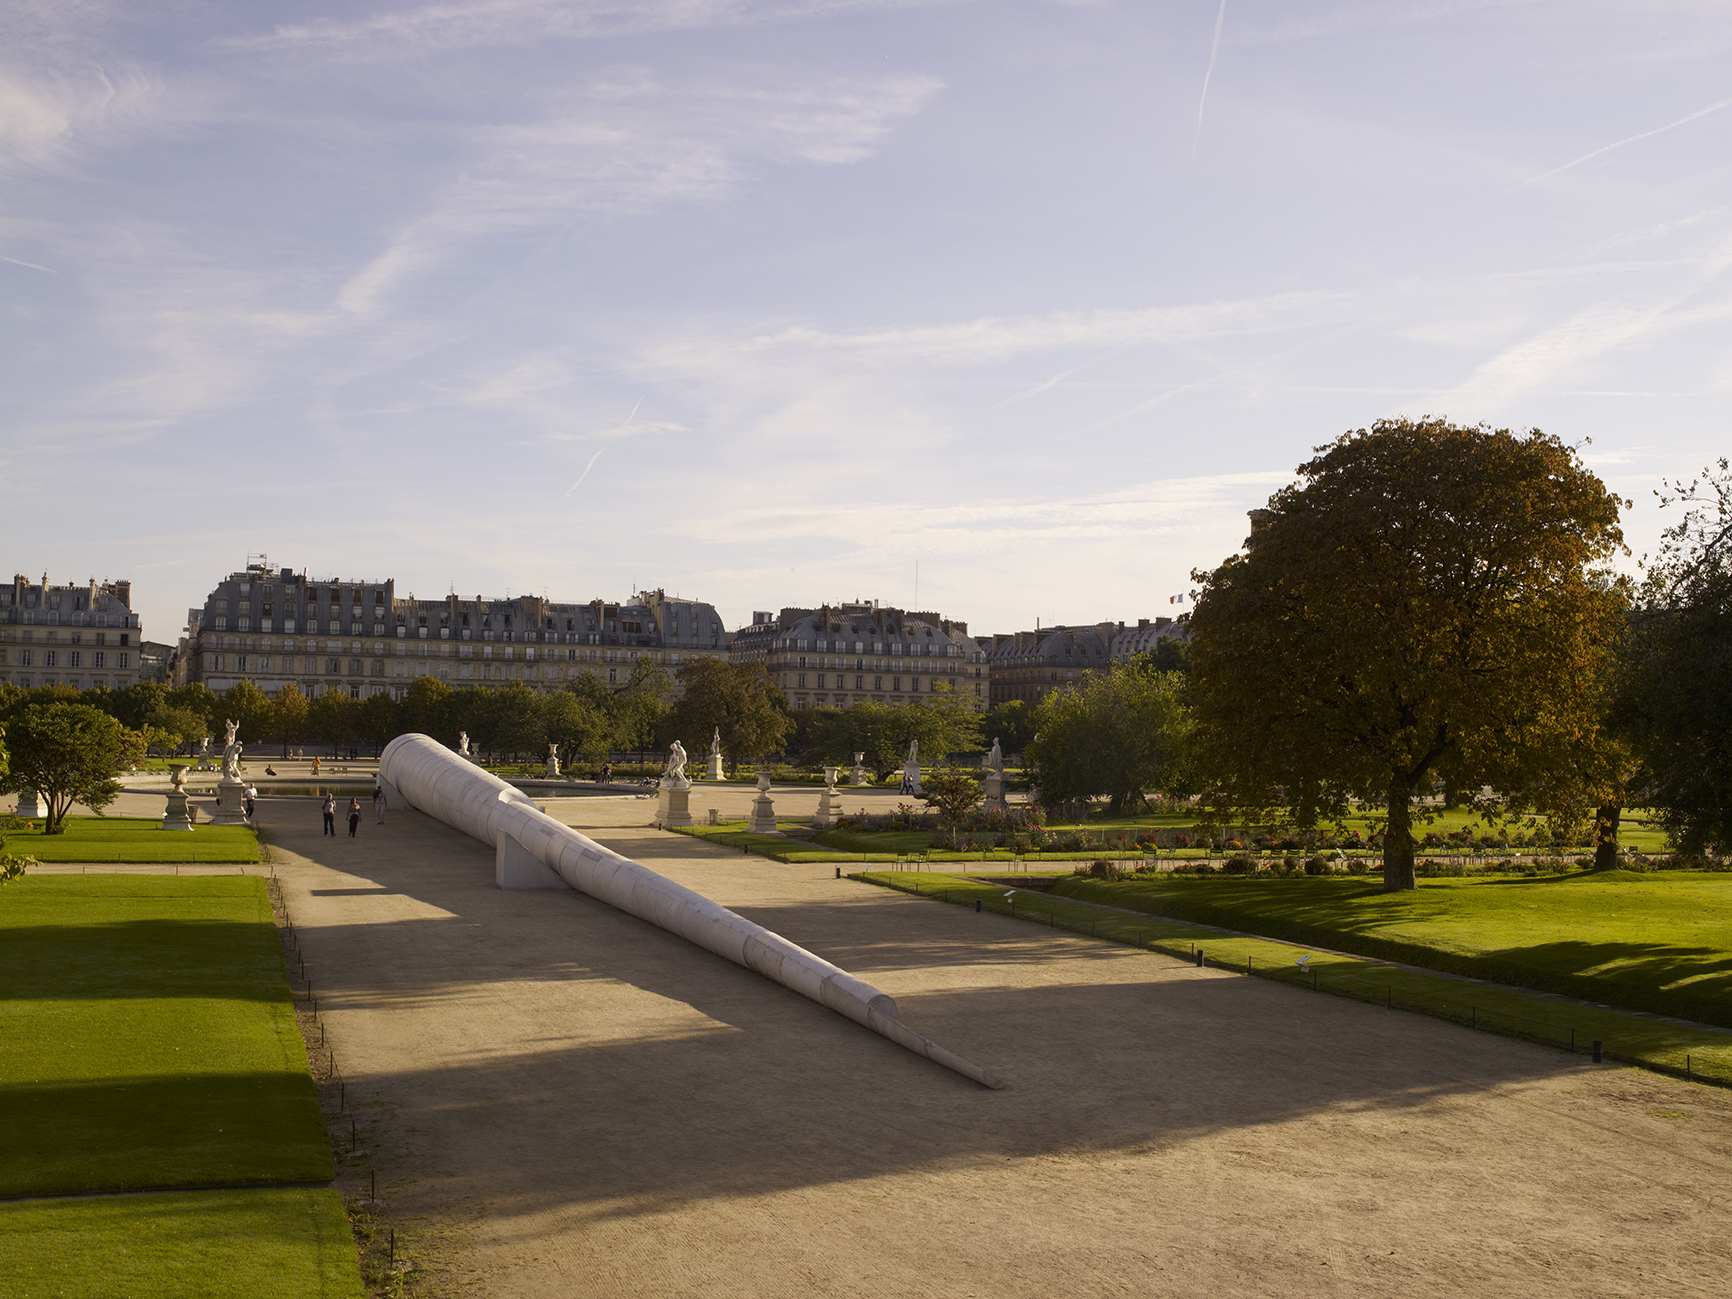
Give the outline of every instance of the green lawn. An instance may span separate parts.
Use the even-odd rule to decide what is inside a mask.
[[[340,1195],[328,1188],[277,1188],[217,1192],[165,1193],[0,1204],[0,1294],[19,1297],[75,1295],[80,1299],[190,1299],[195,1296],[258,1299],[359,1299],[363,1292],[356,1261],[356,1252]]]
[[[73,1192],[329,1180],[331,1156],[293,1009],[263,878],[237,876],[181,878],[105,875],[27,875],[0,890],[0,1135],[0,1198]]]
[[[9,830],[0,835],[0,851],[33,856],[43,862],[135,863],[255,863],[261,860],[257,838],[251,827],[198,824],[190,831],[163,830],[159,819],[79,816],[65,818],[63,834],[44,835],[39,818],[33,830]]]
[[[747,832],[745,821],[672,828],[676,831],[732,849],[742,850],[787,863],[822,863],[855,864],[894,863],[914,855],[932,863],[976,866],[984,870],[1008,871],[1018,862],[1074,863],[1108,857],[1138,856],[1134,853],[1070,852],[1028,853],[1019,858],[1008,849],[955,851],[924,847],[933,837],[924,831],[876,832],[823,831],[811,843]],[[800,829],[810,828],[802,821],[778,821],[779,826]],[[854,851],[849,845],[865,845],[869,851]]]
[[[1201,948],[1209,965],[1289,982],[1297,989],[1336,994],[1444,1018],[1470,1026],[1580,1050],[1597,1037],[1609,1055],[1659,1069],[1732,1082],[1732,1037],[1708,1028],[1656,1019],[1605,1006],[1582,1005],[1514,987],[1456,979],[1444,974],[1345,955],[1321,954],[1273,939],[1225,934],[1219,929],[1157,915],[1133,914],[1074,898],[932,873],[872,872],[851,877],[966,907],[1010,915],[1037,925],[1062,928],[1103,940],[1159,950],[1189,959]],[[1271,881],[1276,885],[1326,883],[1333,881]],[[1213,889],[1211,882],[1198,882],[1199,893]],[[1129,905],[1119,894],[1110,906]]]
[[[1112,883],[1066,877],[1054,886],[1063,896],[1237,929],[1647,1011],[1732,1027],[1732,873],[1585,871],[1552,877],[1425,880],[1416,891],[1384,894],[1378,881],[1337,877],[1257,880],[1163,878]]]

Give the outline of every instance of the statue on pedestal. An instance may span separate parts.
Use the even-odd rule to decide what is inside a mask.
[[[719,727],[716,727],[708,758],[706,776],[712,780],[719,780],[723,778],[723,759]]]
[[[1002,777],[1004,773],[1004,761],[999,738],[995,737],[992,747],[986,759],[985,766]]]
[[[690,783],[684,773],[687,755],[680,741],[676,739],[671,745],[667,764],[662,781],[664,785],[674,788],[690,788]]]
[[[851,773],[851,783],[855,786],[863,786],[867,784],[867,776],[863,766],[864,752],[858,752],[854,753],[853,767]]]
[[[466,731],[460,731],[458,753],[459,756],[467,759],[473,759],[469,747],[469,738]]]
[[[231,719],[225,722],[226,731],[223,758],[223,769],[222,780],[238,782],[240,778],[239,761],[242,751],[242,747],[237,738],[238,722]]]

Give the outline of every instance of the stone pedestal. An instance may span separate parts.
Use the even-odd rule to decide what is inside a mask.
[[[192,827],[188,809],[187,797],[182,787],[186,766],[171,766],[171,791],[167,796],[167,803],[161,827],[166,830],[182,830],[191,831]]]
[[[863,766],[863,753],[855,753],[854,762],[851,774],[851,785],[856,786],[865,786],[868,782],[868,778]]]
[[[1004,778],[1002,773],[989,769],[982,776],[983,807],[987,810],[1005,810],[1007,805],[1003,793]]]
[[[671,783],[664,779],[660,786],[657,819],[657,825],[662,828],[678,826],[689,826],[693,824],[689,810],[690,782]]]
[[[722,754],[710,754],[707,761],[706,778],[712,780],[722,780],[724,776]]]
[[[223,780],[217,785],[218,805],[212,820],[214,824],[225,825],[247,825],[244,806],[244,785],[239,781]]]
[[[920,768],[917,762],[907,762],[903,770],[903,789],[907,792],[918,794],[923,793],[920,778]]]
[[[816,815],[813,820],[813,825],[820,828],[829,828],[835,826],[837,819],[837,793],[835,784],[840,770],[835,767],[825,767],[826,787],[821,795]]]
[[[32,789],[20,791],[17,800],[17,816],[24,818],[33,818],[45,816],[38,793]]]
[[[549,757],[546,762],[544,779],[552,780],[561,779],[560,763],[558,757]]]
[[[776,829],[776,819],[772,802],[769,796],[770,780],[768,772],[759,774],[757,789],[758,794],[752,805],[752,812],[748,829],[755,833],[774,833]]]

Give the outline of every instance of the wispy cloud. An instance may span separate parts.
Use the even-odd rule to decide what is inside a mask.
[[[350,312],[367,313],[392,289],[446,259],[462,242],[497,233],[534,229],[585,217],[609,219],[673,204],[722,201],[736,193],[752,168],[772,164],[843,165],[869,157],[886,133],[915,113],[938,91],[940,83],[926,76],[826,81],[822,84],[669,86],[638,70],[621,69],[592,81],[577,103],[532,124],[477,129],[466,139],[472,170],[438,190],[425,214],[411,222],[343,287],[338,301]]]
[[[584,480],[606,448],[599,449],[593,454],[580,475],[561,496],[562,501],[568,498]]]
[[[358,56],[476,47],[517,45],[550,39],[601,39],[695,28],[760,24],[821,17],[849,12],[893,10],[955,2],[949,0],[491,0],[468,3],[445,3],[395,10],[352,21],[325,20],[281,25],[266,34],[225,40],[225,46],[258,51],[312,50]]]

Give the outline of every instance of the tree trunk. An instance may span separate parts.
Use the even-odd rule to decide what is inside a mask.
[[[1387,892],[1417,889],[1414,867],[1414,842],[1411,830],[1411,797],[1413,785],[1409,779],[1393,777],[1388,790],[1387,813],[1388,824],[1385,836],[1384,855],[1383,890]]]
[[[1596,844],[1594,866],[1595,870],[1616,869],[1618,860],[1618,834],[1621,816],[1621,804],[1613,802],[1602,805],[1596,810]]]

